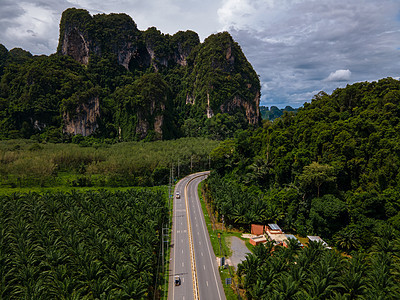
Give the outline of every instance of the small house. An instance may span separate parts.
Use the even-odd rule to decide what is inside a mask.
[[[307,238],[311,241],[315,242],[319,242],[328,249],[332,249],[333,248],[329,247],[327,243],[323,240],[322,239],[321,237],[317,236],[307,236]]]
[[[298,243],[301,248],[305,247],[304,246],[294,235],[290,234],[285,234],[286,238],[287,239],[283,240],[283,244],[282,245],[287,248],[288,246],[288,240],[291,239],[297,240]]]
[[[281,228],[276,224],[268,224],[267,228],[266,229],[267,232],[271,234],[282,234],[283,232]]]
[[[250,238],[249,242],[254,246],[257,246],[258,244],[265,243],[267,240],[264,235],[261,235],[257,236]]]
[[[256,236],[264,234],[264,225],[252,224],[251,225],[251,234],[258,235]]]

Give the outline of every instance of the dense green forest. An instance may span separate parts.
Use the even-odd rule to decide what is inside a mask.
[[[212,153],[212,159],[215,170],[208,181],[208,188],[215,208],[219,214],[224,216],[227,223],[237,227],[246,227],[253,222],[264,223],[271,221],[279,222],[284,229],[304,235],[317,234],[346,251],[370,248],[383,225],[390,224],[395,230],[400,230],[399,171],[399,150],[400,82],[390,77],[379,81],[370,83],[366,82],[358,83],[334,91],[331,95],[321,92],[295,114],[289,112],[273,122],[265,121],[262,128],[252,131],[240,131],[236,133],[236,138],[223,141]],[[344,246],[339,242],[347,238],[349,243]]]
[[[0,139],[34,138],[40,141],[68,142],[73,135],[79,134],[122,141],[172,139],[182,137],[208,137],[221,140],[232,136],[235,130],[259,126],[258,108],[261,82],[239,46],[227,32],[211,35],[202,44],[194,31],[180,31],[173,35],[164,34],[152,27],[144,31],[138,30],[134,21],[125,14],[102,14],[91,16],[86,10],[68,9],[63,14],[60,25],[60,37],[57,53],[47,56],[32,56],[29,52],[16,48],[9,51],[0,43]]]
[[[252,223],[264,224],[277,223],[287,232],[300,236],[319,235],[336,250],[327,250],[321,245],[311,244],[303,249],[298,249],[297,241],[293,240],[288,249],[279,246],[272,254],[271,244],[260,248],[239,266],[238,274],[249,299],[397,299],[399,295],[400,195],[400,151],[400,81],[386,77],[376,82],[363,82],[336,89],[330,96],[322,91],[295,113],[287,112],[273,122],[265,120],[262,127],[255,130],[237,131],[234,139],[226,139],[211,154],[214,170],[207,180],[206,191],[215,213],[227,226],[247,230]]]
[[[38,194],[34,193],[0,196],[0,299],[152,299],[155,294],[160,295],[162,271],[160,259],[162,226],[168,222],[168,204],[166,191],[134,190],[112,193],[103,190],[96,192],[82,192]]]

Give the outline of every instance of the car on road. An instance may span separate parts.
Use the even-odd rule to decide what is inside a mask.
[[[176,275],[174,280],[175,286],[177,286],[181,285],[181,280],[179,275]]]
[[[180,193],[178,192],[176,192],[176,199],[180,199]]]

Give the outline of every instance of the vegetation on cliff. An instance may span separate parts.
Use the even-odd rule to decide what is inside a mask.
[[[97,119],[88,132],[97,137],[123,140],[158,139],[167,139],[185,136],[205,136],[220,139],[230,136],[238,128],[245,129],[259,124],[258,106],[260,93],[259,79],[239,47],[226,32],[210,36],[204,43],[200,43],[198,35],[194,31],[179,32],[173,35],[163,34],[153,27],[143,31],[138,30],[134,21],[125,14],[102,14],[91,16],[85,9],[68,9],[63,14],[60,24],[60,37],[57,53],[49,56],[34,56],[21,49],[7,50],[4,46],[0,46],[0,139],[39,136],[43,141],[56,137],[60,141],[68,141],[67,132],[87,134],[87,130],[80,130],[88,121],[88,115],[96,115],[84,106],[91,102],[99,106]],[[70,123],[71,116],[75,116],[75,123]],[[227,130],[233,123],[238,125]],[[207,116],[208,109],[213,111]]]
[[[213,111],[217,112],[221,111],[221,106],[227,105],[227,103],[236,97],[243,100],[259,98],[260,85],[258,77],[245,57],[238,44],[234,42],[232,38],[227,32],[212,35],[205,40],[203,44],[196,48],[189,59],[189,74],[185,97],[198,104],[205,110],[209,102],[210,107]],[[254,107],[254,111],[259,108]]]

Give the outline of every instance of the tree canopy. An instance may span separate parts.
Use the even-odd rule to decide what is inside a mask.
[[[397,148],[400,143],[399,123],[400,117],[400,82],[392,78],[386,78],[375,82],[360,82],[334,91],[331,95],[321,92],[314,97],[311,102],[298,109],[297,113],[287,112],[273,122],[265,120],[262,127],[252,131],[236,132],[235,138],[220,144],[211,154],[215,170],[208,182],[210,196],[215,202],[215,209],[234,225],[235,211],[242,207],[247,219],[242,220],[240,226],[247,226],[253,222],[279,220],[284,229],[295,230],[302,235],[319,234],[333,244],[339,236],[351,233],[352,239],[357,242],[347,249],[369,248],[373,239],[383,225],[388,224],[399,230],[399,216],[400,210],[399,199],[400,153]]]

